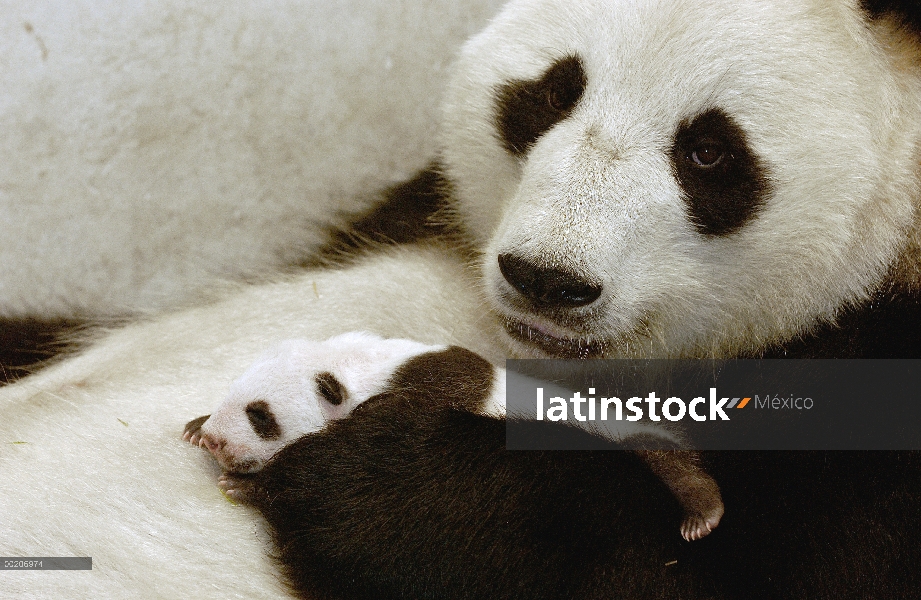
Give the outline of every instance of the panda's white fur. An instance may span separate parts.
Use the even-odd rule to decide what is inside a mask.
[[[8,556],[92,555],[93,572],[7,572],[0,580],[0,594],[34,599],[71,593],[115,598],[134,593],[172,597],[193,589],[203,597],[274,597],[281,589],[250,511],[222,502],[207,458],[178,439],[182,423],[209,410],[246,366],[273,342],[293,336],[320,339],[357,328],[433,344],[459,343],[498,363],[504,356],[542,354],[505,334],[504,318],[519,320],[540,336],[603,338],[610,354],[686,355],[731,353],[795,333],[865,296],[897,268],[897,283],[917,286],[919,178],[921,174],[921,77],[917,46],[883,20],[869,24],[854,2],[767,0],[636,2],[515,0],[485,32],[466,45],[446,96],[441,143],[443,164],[455,190],[457,219],[482,253],[480,268],[472,269],[451,247],[416,247],[382,252],[342,269],[306,273],[281,283],[241,289],[220,302],[126,327],[74,358],[1,391],[0,503],[5,507],[0,553]],[[715,103],[731,111],[772,173],[774,196],[740,234],[701,240],[691,230],[663,156],[665,135],[681,120]],[[575,52],[584,57],[588,80],[583,104],[535,144],[526,158],[510,159],[497,139],[491,95],[504,78],[537,78],[554,59]],[[605,282],[605,310],[588,313],[580,331],[509,309],[497,293],[508,292],[495,267],[496,256],[512,246],[590,271]]]
[[[183,305],[212,292],[222,278],[255,278],[300,260],[325,241],[325,229],[376,200],[371,191],[401,181],[426,164],[434,151],[438,104],[446,71],[459,45],[499,9],[502,0],[340,0],[332,1],[246,0],[232,3],[160,0],[124,4],[82,0],[3,0],[0,4],[0,208],[0,318],[107,316]]]

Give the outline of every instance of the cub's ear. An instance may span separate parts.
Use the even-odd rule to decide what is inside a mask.
[[[335,376],[329,372],[321,372],[315,376],[315,380],[319,395],[329,403],[334,406],[338,406],[342,404],[347,400],[348,396],[347,390]]]

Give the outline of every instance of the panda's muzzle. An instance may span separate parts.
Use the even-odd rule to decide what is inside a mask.
[[[548,356],[560,358],[592,358],[604,355],[607,344],[592,333],[594,315],[599,307],[604,286],[572,270],[523,258],[511,253],[498,254],[498,267],[508,286],[498,294],[506,308],[512,309],[512,313],[504,315],[506,333],[512,338]]]
[[[536,308],[543,310],[548,309],[563,309],[583,307],[596,301],[601,296],[602,286],[588,280],[577,274],[560,268],[538,265],[526,259],[510,254],[499,254],[498,259],[499,269],[506,281]]]

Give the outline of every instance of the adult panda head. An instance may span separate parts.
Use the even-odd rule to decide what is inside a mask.
[[[512,352],[528,356],[724,355],[752,351],[834,319],[842,308],[864,300],[886,280],[917,288],[919,255],[917,211],[921,195],[921,51],[910,29],[886,15],[886,3],[814,0],[668,0],[612,1],[513,0],[485,31],[465,45],[443,103],[442,158],[457,221],[480,251],[484,291],[505,326]]]

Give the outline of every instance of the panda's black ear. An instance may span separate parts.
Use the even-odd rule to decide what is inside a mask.
[[[334,406],[340,405],[346,400],[347,392],[345,388],[333,374],[329,372],[322,372],[316,375],[315,379],[320,396]]]

